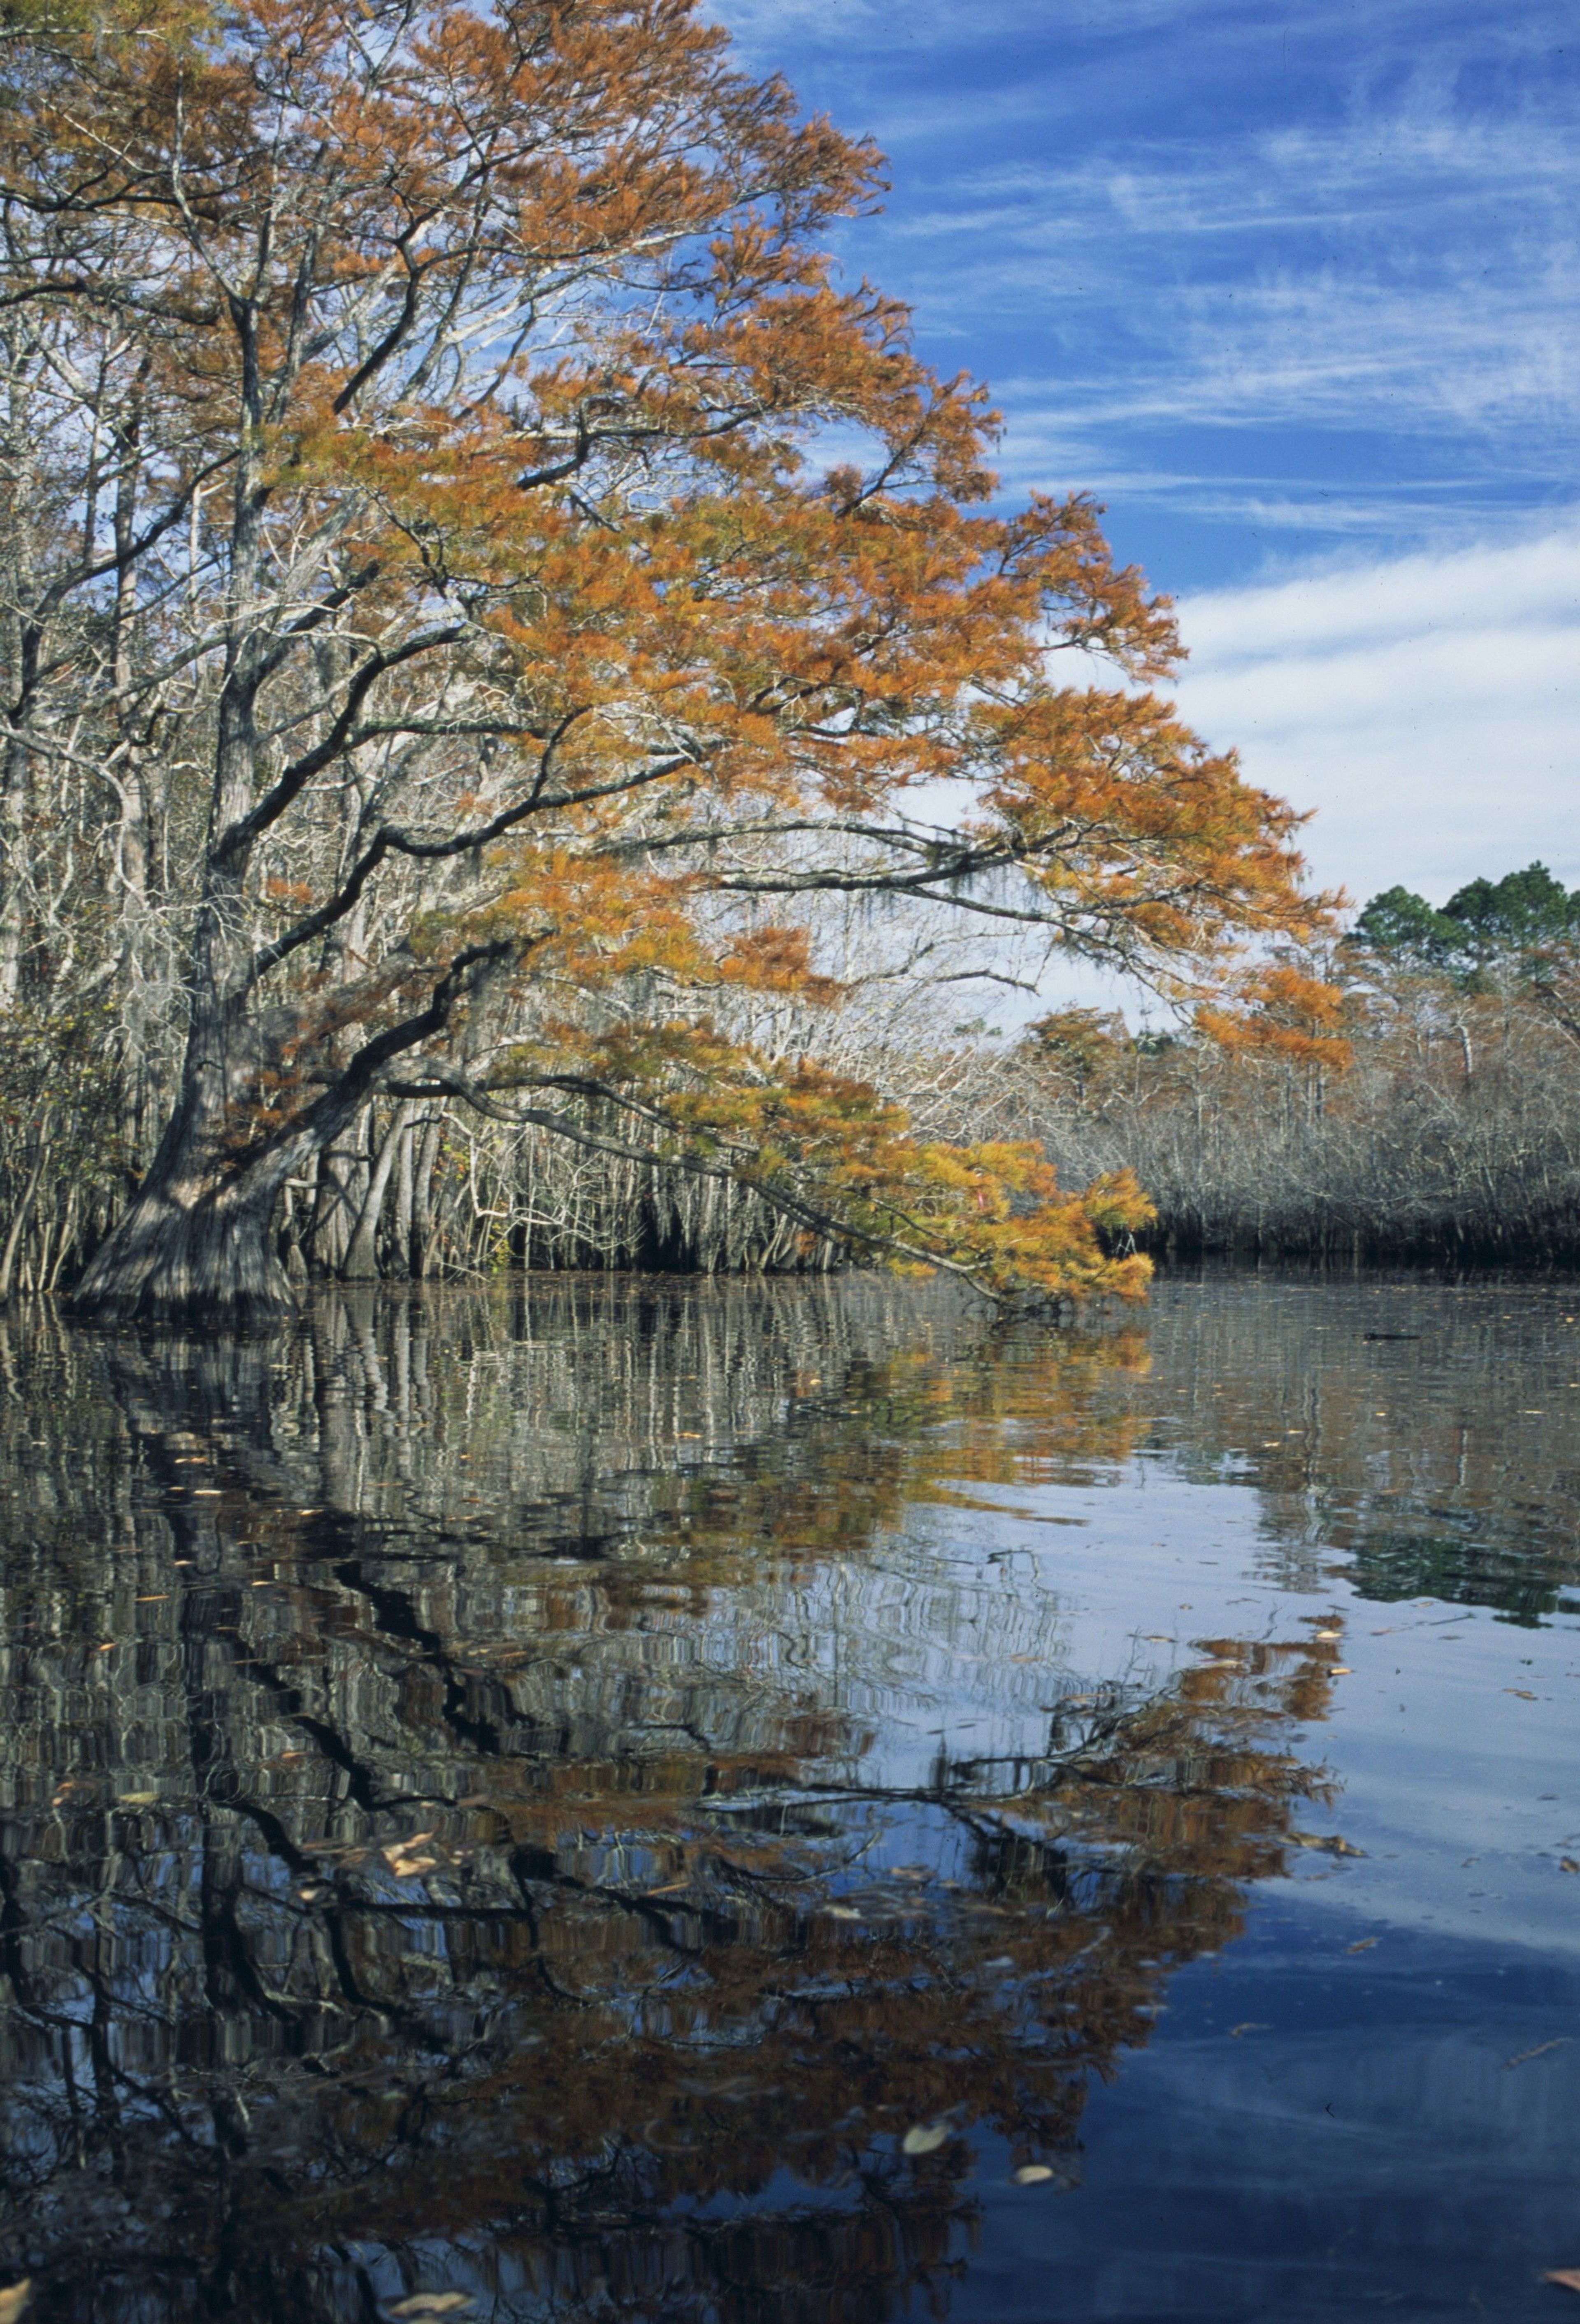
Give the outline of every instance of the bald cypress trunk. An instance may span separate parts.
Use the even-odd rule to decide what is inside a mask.
[[[181,1104],[135,1198],[87,1269],[71,1299],[75,1311],[97,1319],[234,1325],[275,1320],[293,1305],[290,1285],[270,1235],[271,1219],[286,1169],[277,1160],[234,1175],[218,1168],[188,1103]]]
[[[262,512],[254,318],[242,318],[242,429],[228,528],[229,616],[224,680],[217,697],[208,841],[189,973],[189,1014],[180,1085],[171,1120],[137,1195],[90,1263],[72,1299],[78,1312],[95,1318],[238,1324],[277,1317],[293,1305],[287,1277],[269,1237],[272,1215],[286,1176],[323,1146],[349,1116],[327,1099],[290,1135],[256,1139],[260,1073],[271,1065],[280,1044],[252,1014],[254,958],[248,905],[250,844],[242,837],[268,760],[255,715],[267,646],[260,618]]]

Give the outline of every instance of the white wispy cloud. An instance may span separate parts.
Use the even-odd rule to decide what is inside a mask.
[[[1191,659],[1178,696],[1187,716],[1215,742],[1238,745],[1248,778],[1316,812],[1304,843],[1315,873],[1325,884],[1344,883],[1357,901],[1398,881],[1439,900],[1478,872],[1496,876],[1539,856],[1570,886],[1580,880],[1580,510],[1562,528],[1526,541],[1388,560],[1186,599],[1178,613]]]
[[[892,155],[893,191],[883,216],[851,227],[842,255],[913,302],[922,344],[944,367],[986,371],[1006,420],[1001,462],[1007,490],[1093,488],[1164,587],[1214,571],[1262,576],[1236,588],[1183,594],[1182,627],[1194,655],[1179,690],[1182,709],[1215,743],[1240,747],[1248,777],[1316,811],[1305,842],[1317,878],[1363,898],[1399,880],[1440,900],[1465,880],[1540,858],[1580,885],[1580,828],[1573,816],[1580,711],[1580,98],[1570,11],[1555,0],[1491,14],[1472,0],[1105,0],[1101,11],[1031,0],[708,0],[738,33],[753,69],[778,63],[845,127],[875,133]]]
[[[1002,462],[1008,487],[1091,484],[1117,503],[1257,533],[1450,541],[1485,531],[1500,510],[1520,521],[1568,484],[1580,445],[1580,92],[1552,63],[1565,43],[1563,12],[1550,0],[1495,18],[1455,0],[1108,0],[1099,16],[1049,14],[1045,0],[989,0],[968,13],[940,0],[715,0],[753,63],[803,64],[841,124],[875,132],[892,152],[894,191],[883,218],[851,230],[846,254],[914,302],[924,343],[942,362],[987,371],[1009,420]]]
[[[1246,779],[1311,816],[1300,840],[1314,886],[1346,890],[1354,905],[1398,882],[1440,902],[1474,876],[1500,876],[1539,858],[1570,888],[1580,881],[1580,505],[1558,527],[1523,540],[1333,567],[1184,599],[1177,609],[1189,659],[1176,693],[1182,714],[1215,747],[1237,749]],[[1010,1030],[1049,1004],[1120,1009],[1134,1021],[1159,1014],[1155,1001],[1134,982],[1057,954],[1033,970],[1044,983],[1041,1003],[984,986],[971,1004]],[[1058,673],[1068,684],[1113,685],[1108,664],[1073,656]],[[936,787],[925,812],[943,822],[970,801]]]
[[[892,227],[929,326],[968,344],[994,312],[1020,307],[1047,363],[994,382],[1010,418],[1005,469],[1018,484],[1050,457],[1070,473],[1114,475],[1113,452],[1141,431],[1376,430],[1416,441],[1409,475],[1374,495],[1381,521],[1396,524],[1407,493],[1425,532],[1485,496],[1550,476],[1575,446],[1580,396],[1580,150],[1512,123],[1462,138],[1360,120],[1334,134],[1261,138],[1215,161],[1167,145],[1129,156],[1122,169],[1095,156],[1078,169],[1017,171],[958,187],[959,200],[913,210]],[[1342,489],[1329,511],[1313,477],[1280,494],[1276,475],[1234,476],[1232,462],[1128,487],[1215,515],[1238,504],[1252,523],[1278,522],[1278,507],[1342,531]]]

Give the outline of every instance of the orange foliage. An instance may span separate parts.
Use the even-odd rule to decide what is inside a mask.
[[[193,1041],[235,1044],[234,1069],[202,1084],[231,1114],[193,1130],[226,1166],[284,1175],[373,1093],[440,1068],[504,981],[520,1038],[488,1068],[489,1090],[596,1084],[605,1105],[656,1111],[678,1160],[707,1156],[868,1246],[958,1267],[995,1292],[1135,1294],[1143,1264],[1116,1249],[1150,1213],[1127,1176],[1067,1195],[1033,1148],[918,1142],[893,1107],[804,1063],[789,1074],[716,1031],[699,996],[734,989],[832,1007],[839,990],[788,912],[798,896],[861,892],[1035,925],[1085,953],[1187,981],[1217,974],[1244,938],[1309,935],[1325,907],[1301,890],[1295,816],[1188,731],[1158,692],[1180,657],[1169,605],[1113,561],[1086,497],[993,508],[993,412],[971,380],[938,378],[912,352],[905,309],[868,286],[840,288],[823,246],[830,227],[872,201],[879,157],[731,68],[726,38],[686,0],[502,0],[412,9],[402,0],[242,0],[208,18],[147,4],[25,27],[0,113],[0,186],[21,208],[69,225],[72,261],[50,283],[90,337],[106,312],[140,362],[151,524],[186,525],[200,484],[213,586],[214,752]],[[373,910],[398,966],[353,982],[363,1047],[333,1034],[301,973],[328,933]],[[1203,1025],[1316,1057],[1336,1049],[1317,1001],[1270,971]],[[304,890],[317,827],[354,776],[406,753],[346,847],[324,845]],[[259,891],[299,916],[245,958],[221,940]],[[942,780],[971,802],[948,830],[920,820]],[[1107,658],[1112,685],[1063,682],[1069,650]]]
[[[1282,963],[1259,967],[1237,978],[1228,1006],[1201,1005],[1195,1015],[1198,1028],[1227,1051],[1276,1056],[1343,1073],[1352,1062],[1351,1046],[1344,1032],[1344,998],[1341,990]]]

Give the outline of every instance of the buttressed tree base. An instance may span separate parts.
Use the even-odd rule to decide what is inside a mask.
[[[1140,1290],[1145,1263],[1122,1248],[1148,1207],[1127,1173],[1064,1194],[1035,1146],[929,1144],[873,1089],[818,1066],[816,1028],[841,1002],[808,916],[831,892],[894,913],[939,904],[1165,978],[1206,976],[1237,942],[1308,929],[1290,814],[1190,733],[1156,692],[1179,651],[1167,604],[1113,562],[1086,499],[999,508],[984,392],[920,364],[896,302],[838,277],[822,244],[879,192],[879,156],[733,69],[725,37],[681,0],[428,7],[380,0],[245,0],[219,14],[167,0],[12,7],[1,112],[5,766],[0,825],[0,1009],[23,1008],[46,942],[30,863],[59,781],[102,784],[115,874],[93,927],[122,1042],[160,1005],[183,1011],[180,1080],[150,1167],[76,1289],[84,1313],[245,1319],[289,1301],[270,1229],[283,1189],[373,1103],[444,1097],[662,1168],[752,1185],[814,1239],[1057,1299]],[[790,1059],[753,1041],[749,1000],[794,996],[809,1031]],[[179,964],[174,995],[150,991],[143,936],[154,916]],[[183,840],[153,901],[150,802]]]

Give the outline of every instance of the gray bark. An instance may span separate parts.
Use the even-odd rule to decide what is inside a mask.
[[[413,1101],[406,1100],[399,1105],[373,1166],[367,1191],[340,1271],[351,1279],[376,1277],[378,1271],[376,1242],[380,1217],[402,1141],[413,1110]]]

